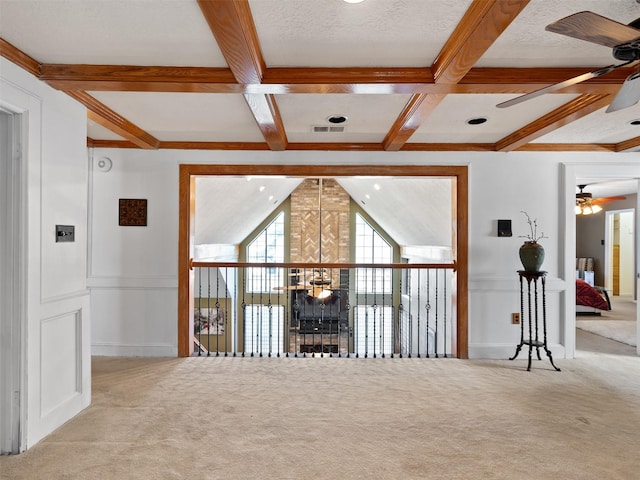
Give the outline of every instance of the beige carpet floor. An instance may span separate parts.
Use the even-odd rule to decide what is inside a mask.
[[[633,346],[637,346],[636,310],[637,304],[631,297],[611,296],[611,300],[612,310],[602,312],[599,316],[579,315],[576,316],[576,327],[589,332]]]
[[[121,479],[531,479],[637,479],[640,471],[640,359],[633,348],[618,343],[608,351],[607,340],[585,332],[578,335],[585,348],[574,360],[555,359],[563,372],[555,372],[547,361],[534,361],[532,372],[526,372],[526,360],[475,361],[451,359],[217,358],[160,359],[130,358],[93,358],[93,402],[90,407],[22,455],[0,458],[0,479]]]
[[[597,320],[596,318],[587,320],[577,320],[576,323],[577,328],[588,331],[607,338],[633,346],[637,346],[637,329],[635,321],[627,320]]]

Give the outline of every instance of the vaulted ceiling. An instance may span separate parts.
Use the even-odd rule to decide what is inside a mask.
[[[589,10],[626,24],[640,16],[640,4],[635,0],[366,0],[356,5],[337,0],[0,0],[0,53],[55,88],[65,92],[88,107],[88,145],[152,149],[163,148],[269,150],[383,150],[466,151],[561,150],[630,151],[640,148],[640,127],[630,123],[640,117],[640,105],[609,114],[604,109],[634,66],[622,68],[608,74],[506,109],[495,108],[499,102],[616,62],[610,48],[544,31],[547,24],[578,11]],[[345,127],[343,132],[314,132],[330,126]],[[331,124],[328,117],[345,116],[343,124]],[[467,121],[486,117],[486,122],[474,126]]]

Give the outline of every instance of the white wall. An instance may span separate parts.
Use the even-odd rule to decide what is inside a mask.
[[[96,355],[177,356],[177,259],[178,237],[178,163],[174,155],[158,156],[150,166],[148,154],[136,151],[104,152],[97,150],[91,153],[90,165],[91,179],[89,267],[88,281],[91,292],[93,325],[92,334],[92,353]],[[147,199],[147,226],[127,227],[119,225],[119,202],[120,198]],[[112,158],[112,169],[106,173],[95,166],[104,155]]]
[[[26,444],[21,447],[29,447],[87,406],[91,399],[90,330],[90,299],[86,284],[86,269],[88,177],[86,143],[86,109],[66,95],[50,88],[10,62],[0,58],[0,106],[12,112],[22,114],[24,139],[21,164],[24,198],[19,207],[24,229],[19,234],[24,252],[22,293],[24,300],[22,308],[26,325],[23,372],[26,384],[21,394],[26,397],[26,407],[22,412],[22,428],[26,428]],[[74,225],[76,238],[74,243],[55,243],[55,224]]]
[[[522,269],[517,251],[529,229],[523,211],[535,218],[548,238],[541,241],[547,251],[543,269],[548,271],[547,290],[548,337],[555,358],[573,355],[573,341],[564,338],[573,327],[576,318],[565,320],[564,289],[569,288],[570,304],[574,304],[574,292],[565,281],[566,255],[575,258],[575,231],[572,247],[566,243],[567,234],[565,218],[573,219],[573,197],[575,189],[575,174],[583,164],[610,162],[614,159],[636,162],[640,156],[636,153],[616,154],[513,152],[508,153],[378,152],[301,152],[145,151],[133,149],[94,149],[94,161],[103,156],[111,158],[114,166],[110,173],[92,171],[92,233],[91,272],[94,352],[106,354],[174,355],[177,335],[177,267],[178,167],[180,163],[283,164],[404,164],[408,165],[445,164],[470,165],[469,247],[469,353],[472,358],[506,358],[513,355],[519,336],[519,327],[511,324],[511,312],[519,312],[519,286],[517,270]],[[148,197],[151,219],[157,210],[164,215],[145,228],[117,227],[116,209],[118,196]],[[513,237],[497,237],[497,219],[513,219]],[[576,165],[571,171],[573,186],[567,194],[562,173],[564,163]],[[573,283],[574,269],[572,265],[569,277]],[[123,261],[124,248],[131,249]]]
[[[630,296],[634,295],[634,256],[634,244],[635,236],[634,231],[635,225],[635,216],[634,212],[622,212],[620,216],[620,296]]]

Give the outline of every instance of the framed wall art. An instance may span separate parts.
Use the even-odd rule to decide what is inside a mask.
[[[147,226],[147,199],[119,199],[119,226]]]

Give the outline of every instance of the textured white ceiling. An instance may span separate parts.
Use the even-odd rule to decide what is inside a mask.
[[[528,124],[547,113],[576,97],[576,94],[559,94],[543,96],[507,109],[500,109],[495,106],[513,96],[507,95],[484,95],[471,97],[466,94],[452,94],[446,96],[435,110],[410,139],[409,142],[426,142],[465,143],[463,142],[493,143],[505,137],[515,130]],[[487,122],[477,125],[468,125],[467,120],[479,117],[487,118]]]
[[[63,63],[227,67],[196,0],[0,0],[0,36],[42,63]],[[319,67],[397,66],[430,67],[472,1],[468,0],[369,0],[353,6],[340,0],[249,0],[266,66]],[[610,49],[545,31],[545,25],[572,13],[586,9],[625,23],[640,16],[640,5],[634,0],[533,0],[475,65],[481,67],[573,66],[598,67],[613,63]],[[90,92],[109,107],[161,140],[184,141],[264,141],[241,94],[174,94]],[[297,95],[276,96],[289,142],[381,142],[406,104],[409,95]],[[462,142],[492,143],[575,97],[571,95],[548,95],[509,109],[497,110],[494,105],[513,96],[461,94],[448,96],[407,142],[453,143]],[[640,116],[640,111],[631,109],[623,114],[604,116],[598,112],[536,140],[547,143],[580,143],[602,141],[618,141],[637,135],[628,126],[629,115]],[[334,112],[350,117],[344,134],[311,134],[311,126],[325,121]],[[89,125],[89,133],[95,139],[114,140],[114,134]],[[466,119],[487,115],[489,122],[469,129]]]
[[[470,0],[421,1],[417,0],[368,0],[360,4],[348,4],[340,0],[251,0],[250,5],[266,63],[273,67],[289,66],[326,67],[408,66],[421,67],[431,65],[445,42],[470,5]]]
[[[182,140],[187,141],[229,141],[260,142],[264,140],[247,104],[241,95],[223,94],[163,93],[143,92],[89,92],[96,98],[135,124],[144,124],[147,131],[162,141]]]
[[[0,0],[0,36],[40,63],[99,64],[217,67],[228,67],[196,0]],[[266,67],[430,67],[470,5],[472,0],[368,0],[353,6],[339,0],[248,0]],[[242,94],[201,94],[92,91],[92,95],[131,122],[162,141],[265,142]],[[610,49],[545,31],[546,24],[585,9],[627,24],[640,16],[640,4],[635,0],[533,0],[479,60],[476,67],[600,67],[614,63]],[[360,94],[276,94],[276,100],[289,142],[381,143],[409,101],[410,95],[378,95],[364,92]],[[494,143],[576,97],[572,94],[550,94],[508,109],[497,109],[495,105],[515,95],[448,94],[407,143]],[[640,105],[611,115],[601,110],[538,138],[534,143],[615,143],[639,136],[638,127],[628,123],[640,117]],[[412,244],[415,237],[409,230],[422,213],[399,207],[411,199],[424,202],[410,186],[399,190],[389,184],[387,201],[379,205],[372,202],[368,208],[378,208],[376,218],[404,244]],[[334,113],[348,116],[344,134],[312,134],[312,125],[327,125],[326,118]],[[115,140],[121,137],[90,121],[87,134],[94,140]],[[482,115],[489,119],[484,125],[468,126],[465,121]],[[253,201],[248,194],[239,203],[249,211]],[[348,184],[355,199],[365,187]],[[404,234],[392,214],[401,211]]]
[[[544,31],[544,27],[549,24],[574,13],[587,10],[626,24],[640,16],[640,5],[634,0],[532,0],[529,4],[483,56],[476,65],[480,67],[493,67],[509,65],[525,67],[556,66],[603,66],[619,62],[614,59],[609,48]]]
[[[0,35],[39,61],[47,63],[110,64],[226,67],[226,63],[196,2],[189,0],[0,0]]]

